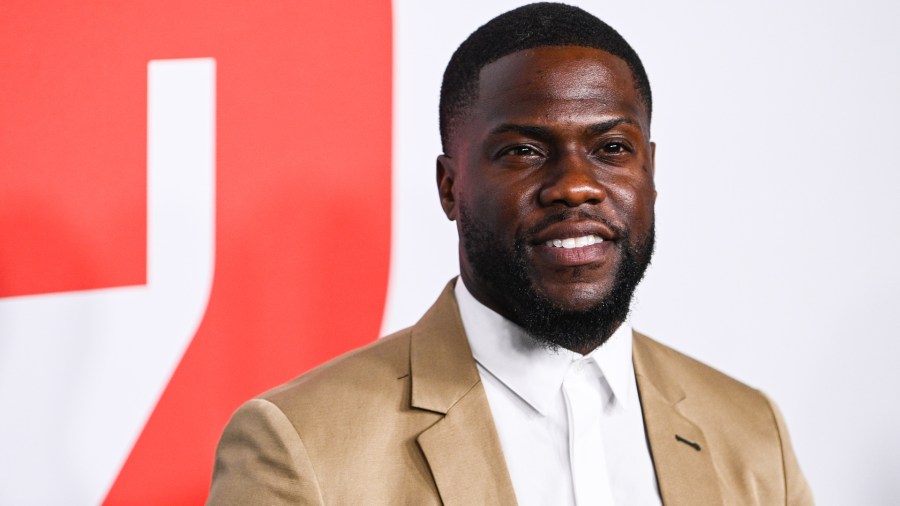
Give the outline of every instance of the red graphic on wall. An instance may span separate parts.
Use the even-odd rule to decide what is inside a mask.
[[[342,352],[377,338],[383,310],[389,263],[391,155],[391,2],[338,3],[308,1],[235,2],[135,0],[130,2],[62,3],[45,1],[5,1],[0,10],[0,152],[0,235],[0,297],[138,284],[146,281],[146,66],[153,59],[208,57],[217,59],[216,254],[212,293],[205,318],[107,497],[106,504],[200,504],[206,498],[215,444],[230,414],[241,402]]]

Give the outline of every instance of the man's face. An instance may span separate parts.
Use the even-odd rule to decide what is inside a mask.
[[[578,47],[544,47],[515,52],[481,69],[477,99],[451,133],[449,153],[438,158],[438,182],[443,207],[448,217],[457,221],[460,238],[460,265],[462,278],[476,299],[530,331],[543,320],[596,313],[592,319],[618,319],[597,331],[610,332],[624,319],[632,293],[652,255],[655,192],[653,178],[653,145],[649,139],[649,117],[627,65],[618,58],[597,49]],[[560,322],[544,321],[544,326],[559,326]],[[548,307],[552,314],[534,316]],[[591,348],[591,342],[572,345]],[[581,332],[577,327],[565,332]],[[621,306],[610,312],[611,305]],[[556,343],[571,348],[570,343]]]

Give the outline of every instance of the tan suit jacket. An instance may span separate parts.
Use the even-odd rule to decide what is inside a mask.
[[[433,306],[416,325],[332,361],[243,405],[228,423],[218,447],[209,505],[318,504],[339,505],[515,505],[516,499],[487,399],[461,323],[451,283]],[[633,358],[645,423],[661,496],[665,505],[812,505],[812,495],[800,471],[779,412],[763,394],[646,337],[634,333]]]

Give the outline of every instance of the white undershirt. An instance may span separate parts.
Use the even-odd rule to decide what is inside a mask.
[[[519,505],[635,505],[646,506],[661,505],[652,462],[647,444],[632,360],[632,336],[629,324],[622,324],[604,345],[585,356],[562,348],[553,352],[537,344],[520,328],[474,299],[459,278],[455,291],[464,327],[485,389]]]

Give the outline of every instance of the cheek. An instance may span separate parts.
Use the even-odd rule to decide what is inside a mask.
[[[607,189],[608,197],[620,214],[621,218],[630,226],[647,226],[653,219],[655,199],[655,189],[652,179],[640,177],[621,181],[620,183]]]
[[[479,218],[483,221],[495,224],[498,232],[506,231],[514,232],[527,217],[528,212],[536,198],[532,187],[526,179],[509,177],[492,179],[486,178],[480,181],[474,181],[469,193],[473,205],[477,203]]]

